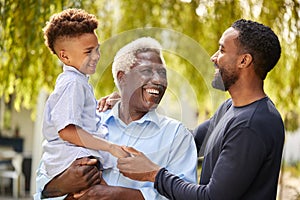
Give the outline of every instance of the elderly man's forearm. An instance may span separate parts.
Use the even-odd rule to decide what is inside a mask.
[[[54,197],[58,197],[63,196],[67,194],[67,192],[62,190],[62,187],[60,187],[59,181],[58,181],[54,178],[52,181],[47,184],[43,190],[41,195],[42,195],[41,197],[42,199]]]

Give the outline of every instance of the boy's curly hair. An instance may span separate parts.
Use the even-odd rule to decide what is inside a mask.
[[[59,38],[66,37],[76,37],[81,35],[85,33],[94,33],[94,31],[98,26],[98,21],[94,15],[90,14],[85,11],[81,9],[71,8],[72,9],[67,9],[59,13],[52,15],[46,25],[43,29],[46,47],[47,46],[53,54],[57,54],[54,49],[54,45],[55,41]]]

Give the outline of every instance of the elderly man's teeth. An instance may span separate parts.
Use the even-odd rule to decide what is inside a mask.
[[[151,94],[159,94],[159,90],[153,89],[146,89],[146,93],[147,92]]]

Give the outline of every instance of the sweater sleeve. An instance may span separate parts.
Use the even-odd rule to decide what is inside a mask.
[[[209,132],[210,120],[208,120],[204,122],[194,129],[193,134],[195,142],[197,149],[198,157],[200,157],[204,155],[204,151],[207,140],[209,136]]]
[[[186,182],[181,179],[177,176],[170,173],[164,168],[161,168],[156,177],[156,179],[154,185],[155,189],[162,195],[163,195],[169,199],[185,200],[188,199],[199,199],[198,197],[198,193],[201,192],[201,193],[205,192],[205,186],[203,186],[191,183]],[[209,199],[208,197],[206,198],[200,198],[203,199]]]
[[[223,146],[221,152],[208,183],[204,184],[197,184],[189,183],[170,173],[164,168],[161,169],[157,175],[154,185],[158,192],[170,199],[182,200],[189,199],[199,199],[203,200],[220,199],[241,199],[243,194],[244,194],[258,172],[262,162],[265,152],[265,148],[263,142],[253,133],[248,129],[239,129],[229,136]]]

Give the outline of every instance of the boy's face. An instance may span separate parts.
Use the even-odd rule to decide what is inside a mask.
[[[59,53],[59,58],[67,65],[72,66],[79,70],[81,72],[85,74],[93,74],[95,73],[97,64],[100,58],[99,45],[97,36],[93,33],[87,33],[78,37],[70,38],[66,40],[62,41],[62,43],[57,45],[61,47]]]

